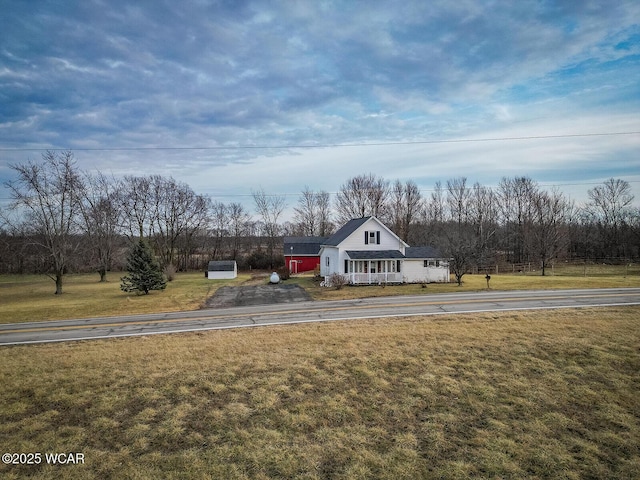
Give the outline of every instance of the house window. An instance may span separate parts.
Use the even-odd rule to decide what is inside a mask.
[[[425,268],[430,267],[439,267],[440,265],[440,260],[424,260],[424,266]]]
[[[380,244],[380,231],[365,231],[365,239],[364,237],[365,244]]]
[[[327,256],[326,259],[326,266],[329,267],[330,265],[330,257]]]

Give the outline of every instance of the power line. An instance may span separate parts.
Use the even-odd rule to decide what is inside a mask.
[[[538,187],[556,187],[579,186],[602,185],[604,182],[573,182],[571,183],[538,183]],[[208,192],[207,195],[214,197],[253,197],[253,193],[222,193]],[[273,196],[286,196],[284,197],[300,196],[300,192],[288,192],[286,193],[266,193],[266,196],[272,197]],[[419,190],[422,193],[427,193],[434,192],[436,188],[424,188]],[[630,184],[635,184],[640,183],[640,180],[624,180]],[[0,197],[0,200],[12,200],[12,197]],[[340,192],[325,192],[331,195],[336,195]],[[443,192],[447,188],[443,186]],[[473,187],[468,187],[466,188],[470,189]]]
[[[351,147],[397,146],[436,144],[472,143],[489,142],[521,141],[572,138],[635,135],[640,134],[640,131],[632,131],[628,132],[617,132],[547,135],[507,137],[495,137],[471,139],[458,139],[426,140],[370,143],[360,142],[355,143],[315,144],[247,145],[173,147],[165,146],[140,147],[80,148],[42,148],[30,147],[0,148],[2,152],[40,151],[55,150],[90,151],[184,151],[247,150],[272,149],[305,149]]]

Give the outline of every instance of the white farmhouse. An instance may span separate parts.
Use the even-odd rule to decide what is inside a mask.
[[[449,282],[449,260],[442,257],[433,247],[410,247],[379,220],[375,217],[364,217],[351,220],[325,241],[320,250],[320,274],[325,277],[325,284],[329,284],[329,276],[336,273],[344,276],[350,284],[412,283]]]

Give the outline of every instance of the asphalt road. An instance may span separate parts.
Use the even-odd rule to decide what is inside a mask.
[[[515,310],[543,310],[548,309],[640,305],[640,288],[618,289],[523,291],[498,291],[451,294],[387,297],[341,301],[317,302],[308,301],[299,303],[227,308],[219,308],[186,312],[72,320],[6,324],[0,325],[0,345],[10,345],[98,339],[131,336],[135,336],[286,324],[345,320],[484,312]]]

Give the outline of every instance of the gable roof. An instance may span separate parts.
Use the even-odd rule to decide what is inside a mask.
[[[236,263],[235,261],[210,261],[208,265],[208,271],[235,271],[235,267]]]
[[[323,245],[332,246],[337,246],[354,232],[362,225],[372,217],[361,217],[363,218],[354,219],[350,220],[344,225],[335,233],[324,242]]]
[[[422,247],[409,247],[405,249],[405,257],[409,259],[415,259],[438,258],[444,258],[441,254],[436,248],[429,246],[424,246]]]
[[[311,236],[309,237],[285,237],[283,251],[285,256],[287,255],[291,255],[291,247],[293,247],[293,255],[305,255],[314,256],[319,255],[322,244],[326,241],[328,237]]]
[[[401,239],[381,221],[374,216],[364,217],[350,220],[333,235],[326,240],[322,245],[325,246],[331,246],[336,247],[351,235],[361,226],[368,221],[373,219],[379,226],[390,234],[398,239],[406,248],[409,245]]]

